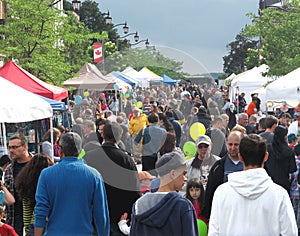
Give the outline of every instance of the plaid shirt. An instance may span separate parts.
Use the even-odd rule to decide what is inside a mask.
[[[13,171],[14,167],[14,161],[12,161],[12,162],[7,168],[5,171],[4,180],[5,185],[9,192],[14,196],[15,196],[14,183]],[[10,205],[7,205],[5,208],[6,223],[12,226],[14,225],[14,204]]]
[[[14,186],[15,182],[13,174],[14,170],[15,161],[13,160],[10,165],[9,164],[6,170],[5,169],[4,179],[4,183],[9,192],[14,196],[15,196],[15,190]],[[14,214],[15,210],[14,208],[14,204],[10,204],[12,205],[7,205],[5,208],[6,223],[14,227]],[[29,153],[29,156],[32,157],[32,155],[33,154]]]
[[[300,157],[299,155],[296,159],[297,171],[294,172],[290,174],[291,180],[291,184],[290,195],[291,199],[300,199],[300,185],[298,183],[298,176],[300,168]]]

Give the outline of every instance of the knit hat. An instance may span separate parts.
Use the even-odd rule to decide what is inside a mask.
[[[164,154],[157,162],[156,165],[156,170],[159,176],[163,176],[167,174],[172,170],[175,170],[181,167],[186,165],[186,161],[184,160],[184,156],[178,152],[174,151],[172,152]]]

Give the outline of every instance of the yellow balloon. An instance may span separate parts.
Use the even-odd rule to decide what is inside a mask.
[[[143,105],[141,101],[138,101],[136,105],[137,105],[138,108],[142,108]]]
[[[193,124],[192,124],[190,128],[190,135],[193,140],[196,141],[198,137],[205,134],[206,133],[206,129],[204,125],[202,123],[198,122],[197,122]]]
[[[87,97],[89,96],[89,92],[87,90],[85,93],[84,91],[84,96]]]

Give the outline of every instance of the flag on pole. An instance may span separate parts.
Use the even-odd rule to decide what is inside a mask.
[[[94,63],[101,63],[103,59],[103,53],[102,55],[103,51],[102,53],[103,50],[102,43],[94,43]]]

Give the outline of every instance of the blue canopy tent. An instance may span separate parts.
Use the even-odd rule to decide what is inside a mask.
[[[133,87],[134,87],[138,84],[136,82],[132,80],[129,76],[127,76],[124,74],[118,71],[112,71],[111,74],[112,74],[119,79],[132,86]]]
[[[164,73],[161,77],[163,78],[163,83],[170,85],[175,85],[176,83],[176,81],[169,77],[165,74]]]
[[[50,104],[53,110],[56,111],[63,111],[67,110],[66,106],[64,102],[54,100],[38,95],[37,96],[41,98]]]

